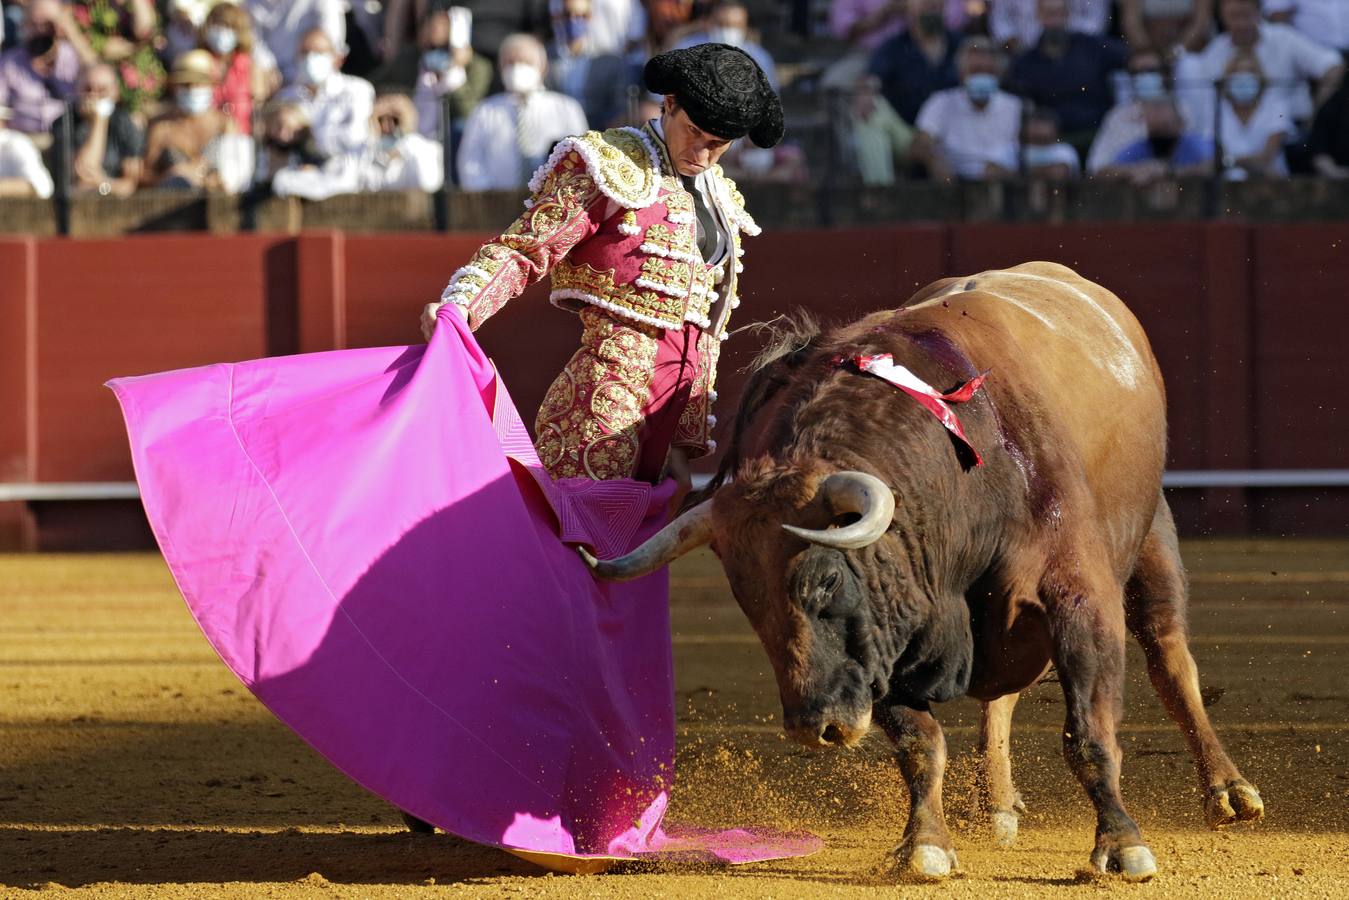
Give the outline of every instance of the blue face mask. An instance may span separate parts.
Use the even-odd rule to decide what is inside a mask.
[[[1139,100],[1148,101],[1159,99],[1165,94],[1165,79],[1160,71],[1142,71],[1133,75],[1132,82],[1134,96]]]
[[[1259,97],[1263,87],[1260,76],[1252,72],[1238,72],[1229,76],[1226,80],[1226,92],[1233,102],[1239,104],[1251,104]]]
[[[423,67],[428,71],[439,72],[447,71],[451,64],[451,55],[447,48],[433,48],[425,51],[421,58]]]
[[[964,87],[970,100],[976,103],[987,103],[998,90],[998,80],[995,75],[988,73],[976,73],[967,77],[964,82]]]
[[[568,43],[583,39],[588,35],[590,22],[589,17],[579,16],[568,16],[560,21],[561,39]]]
[[[176,96],[178,104],[183,111],[192,115],[197,115],[205,112],[213,107],[214,89],[209,86],[194,86],[179,89]]]
[[[1026,145],[1023,149],[1023,158],[1028,169],[1041,168],[1057,164],[1062,161],[1054,145]]]

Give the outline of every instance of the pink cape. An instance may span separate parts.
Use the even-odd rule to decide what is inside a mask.
[[[404,810],[473,842],[545,854],[630,858],[655,854],[741,862],[806,854],[820,845],[811,835],[765,831],[665,831],[661,826],[674,774],[673,678],[666,570],[621,586],[595,581],[571,544],[586,543],[604,557],[624,552],[662,525],[673,487],[626,481],[550,481],[495,370],[458,316],[444,310],[430,345],[340,351],[209,366],[108,382],[122,405],[145,509],[166,561],[194,617],[221,659],[273,713],[352,779]]]

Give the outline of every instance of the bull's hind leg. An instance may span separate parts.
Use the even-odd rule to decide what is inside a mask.
[[[1126,590],[1126,614],[1129,628],[1144,649],[1150,680],[1173,719],[1179,724],[1194,756],[1208,823],[1214,828],[1243,820],[1257,820],[1263,816],[1263,803],[1256,788],[1243,778],[1222,747],[1202,704],[1197,668],[1188,647],[1187,608],[1187,588],[1174,524],[1168,505],[1162,500]]]
[[[941,793],[946,760],[946,747],[943,733],[939,724],[927,708],[917,709],[899,705],[883,705],[877,708],[877,720],[896,748],[898,762],[910,794],[910,812],[902,843],[893,851],[900,875],[923,880],[938,880],[950,874],[958,863],[944,816]]]
[[[978,743],[981,791],[989,814],[995,843],[1001,847],[1013,847],[1018,834],[1020,815],[1025,812],[1025,806],[1012,778],[1010,759],[1010,734],[1012,714],[1020,694],[1009,694],[990,702],[983,703]]]
[[[1076,564],[1072,576],[1050,575],[1040,592],[1050,620],[1054,662],[1058,671],[1067,709],[1062,743],[1066,761],[1092,801],[1097,815],[1095,846],[1091,856],[1092,866],[1101,873],[1118,873],[1130,881],[1148,880],[1156,873],[1155,858],[1143,840],[1139,828],[1124,807],[1120,791],[1121,752],[1116,735],[1122,717],[1126,634],[1121,586],[1110,577],[1083,571]]]

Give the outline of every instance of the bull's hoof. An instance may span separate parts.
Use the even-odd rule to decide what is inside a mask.
[[[1002,848],[1010,848],[1014,846],[1017,840],[1019,827],[1019,814],[1014,811],[996,811],[991,814],[991,821],[993,840],[996,846]]]
[[[927,882],[941,881],[950,876],[959,866],[955,851],[928,844],[919,844],[898,851],[898,873],[900,878],[904,880]]]
[[[1155,859],[1150,849],[1145,845],[1136,845],[1128,847],[1107,849],[1099,846],[1092,855],[1091,863],[1094,870],[1100,874],[1118,875],[1127,881],[1134,882],[1148,881],[1156,875],[1157,867]]]
[[[1205,805],[1205,816],[1210,827],[1216,829],[1242,821],[1259,821],[1264,815],[1263,802],[1256,788],[1244,779],[1237,778],[1229,781],[1225,784],[1211,786]]]
[[[410,832],[420,834],[434,834],[435,828],[432,824],[414,816],[408,812],[400,810],[401,816],[405,825]]]

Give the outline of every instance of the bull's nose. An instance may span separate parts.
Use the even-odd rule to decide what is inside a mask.
[[[851,747],[856,745],[866,733],[870,724],[869,719],[854,723],[845,723],[840,721],[820,719],[807,720],[788,718],[784,722],[785,729],[792,738],[808,747],[837,746]]]
[[[819,737],[821,743],[826,744],[843,745],[845,741],[843,728],[839,724],[831,722],[824,728]]]

